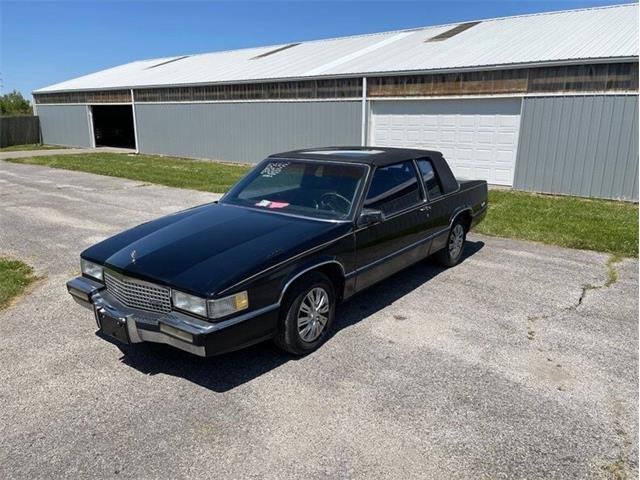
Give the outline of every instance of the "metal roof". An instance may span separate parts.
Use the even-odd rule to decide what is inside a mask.
[[[453,24],[305,42],[295,45],[289,44],[138,61],[119,66],[39,89],[33,93],[220,83],[225,83],[383,74],[398,72],[422,72],[534,65],[548,63],[565,63],[616,60],[636,60],[639,54],[638,3],[625,5],[535,14],[484,20],[472,26]]]

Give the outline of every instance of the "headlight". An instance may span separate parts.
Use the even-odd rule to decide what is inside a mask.
[[[247,309],[249,306],[247,291],[243,291],[230,296],[219,299],[208,301],[208,312],[210,318],[219,318]]]
[[[203,317],[207,317],[207,307],[205,299],[178,291],[172,289],[172,298],[173,306],[179,309],[187,311]]]
[[[81,269],[82,273],[102,282],[103,280],[103,268],[102,266],[86,260],[81,258]]]

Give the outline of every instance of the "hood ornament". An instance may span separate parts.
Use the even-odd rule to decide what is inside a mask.
[[[132,250],[130,255],[131,257],[131,262],[135,264],[136,262],[136,253],[137,253],[135,249],[133,250]]]

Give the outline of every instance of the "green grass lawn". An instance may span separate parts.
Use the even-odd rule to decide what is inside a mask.
[[[59,156],[47,156],[11,159],[6,161],[17,163],[24,163],[42,165],[56,168],[80,171],[116,177],[120,177],[175,187],[185,188],[218,193],[223,193],[249,170],[250,166],[242,165],[225,164],[217,162],[182,159],[150,155],[140,155],[112,153],[90,153]]]
[[[0,152],[22,151],[35,150],[44,150],[61,149],[65,149],[69,147],[39,144],[23,144],[21,145],[16,145],[5,147],[0,148]]]
[[[521,192],[494,190],[489,192],[489,209],[485,220],[476,227],[478,232],[490,235],[535,241],[572,248],[600,251],[622,256],[638,257],[638,205],[620,202],[572,197],[533,194]]]
[[[24,263],[19,261],[0,257],[0,310],[6,308],[14,298],[20,295],[30,285],[39,278],[35,275],[32,268]]]
[[[540,242],[567,247],[607,252],[619,256],[638,257],[638,205],[629,203],[561,196],[542,195],[502,190],[490,191],[489,209],[486,219],[477,227],[477,231],[485,234]],[[170,186],[220,193],[224,192],[249,170],[248,166],[147,155],[134,155],[111,153],[93,153],[76,155],[35,157],[7,160],[16,163],[26,163],[132,179]]]

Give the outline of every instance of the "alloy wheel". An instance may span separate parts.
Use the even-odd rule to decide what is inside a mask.
[[[299,335],[302,340],[309,343],[318,339],[324,330],[327,324],[330,307],[329,300],[329,296],[325,289],[318,287],[314,287],[306,294],[299,307],[297,322]]]
[[[463,247],[464,239],[464,229],[462,225],[458,223],[453,228],[449,240],[449,246],[448,244],[450,258],[457,259],[461,252]]]

